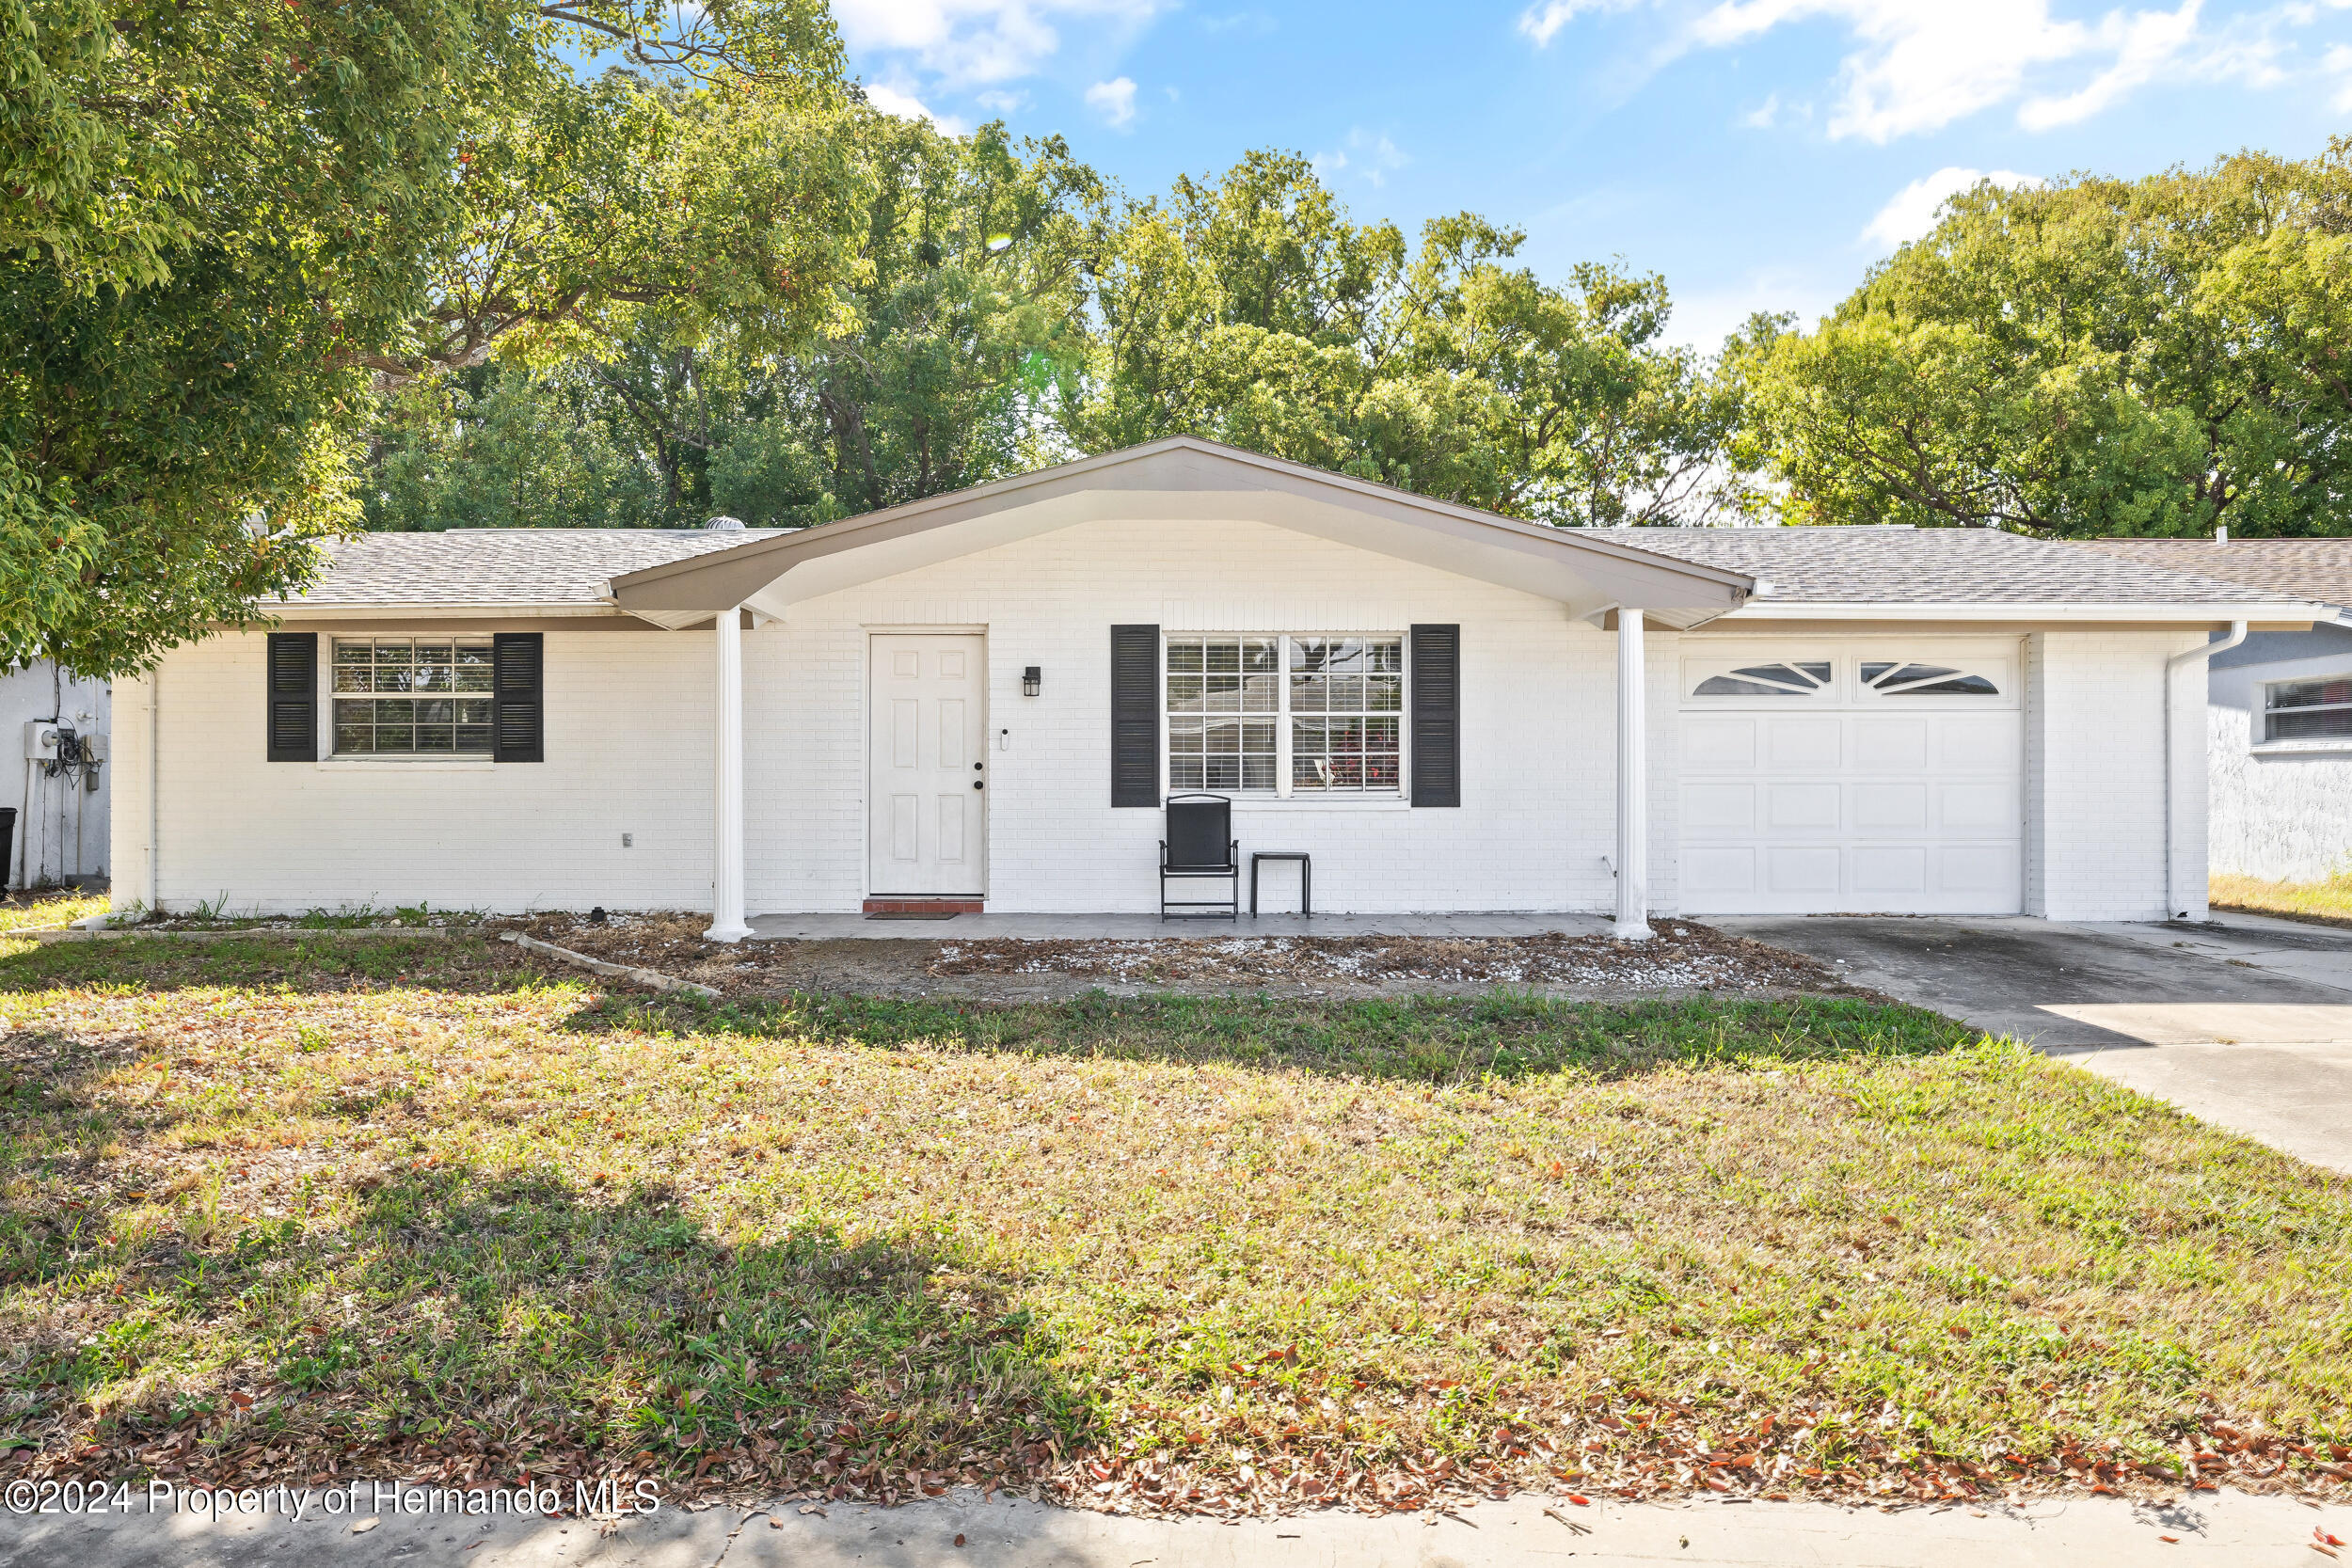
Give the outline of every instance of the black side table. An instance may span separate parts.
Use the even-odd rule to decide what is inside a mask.
[[[1261,862],[1269,861],[1297,862],[1301,867],[1301,915],[1311,917],[1311,862],[1310,853],[1284,851],[1274,852],[1259,851],[1250,855],[1250,913],[1254,918],[1259,912],[1259,866]]]

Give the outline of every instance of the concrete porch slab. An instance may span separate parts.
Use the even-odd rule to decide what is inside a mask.
[[[1193,919],[1164,920],[1154,915],[1117,913],[1034,914],[985,913],[918,919],[871,918],[856,913],[764,914],[749,918],[754,941],[874,939],[907,940],[1157,940],[1225,938],[1408,936],[1462,938],[1607,934],[1613,922],[1599,915],[1502,912],[1451,912],[1376,915],[1291,914],[1242,915],[1238,921]]]

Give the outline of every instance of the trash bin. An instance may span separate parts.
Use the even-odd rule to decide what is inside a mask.
[[[7,896],[12,879],[12,860],[15,826],[18,814],[17,808],[0,807],[0,896]]]

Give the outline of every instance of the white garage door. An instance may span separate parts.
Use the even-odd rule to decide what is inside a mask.
[[[1681,667],[1681,907],[1687,913],[1791,912],[2015,913],[2022,908],[2022,720],[2017,643],[1905,645],[1899,641],[1688,656]]]

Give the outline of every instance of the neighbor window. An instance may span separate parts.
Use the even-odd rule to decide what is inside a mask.
[[[2273,683],[2265,687],[2265,738],[2270,741],[2352,737],[2352,675]]]
[[[337,755],[490,755],[492,752],[492,644],[487,641],[378,638],[365,641],[335,640],[332,658],[333,751]]]
[[[1403,638],[1334,634],[1234,635],[1175,633],[1167,638],[1168,753],[1170,789],[1292,795],[1394,795],[1402,789]]]

